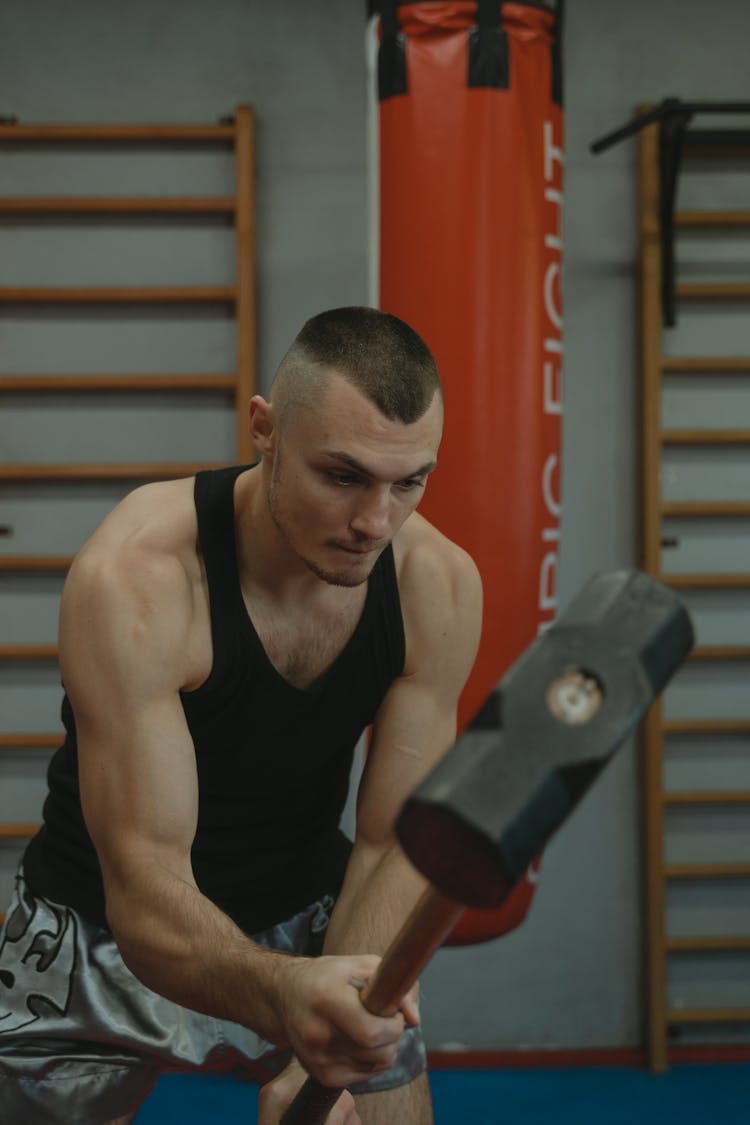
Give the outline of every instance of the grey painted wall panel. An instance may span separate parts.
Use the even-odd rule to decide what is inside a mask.
[[[667,905],[671,923],[669,933],[677,937],[681,934],[710,935],[715,932],[716,914],[720,913],[724,923],[724,932],[728,936],[746,934],[750,923],[750,881],[740,879],[716,883],[674,884],[668,888]]]
[[[747,739],[737,735],[712,740],[706,737],[670,737],[665,753],[664,764],[665,787],[675,790],[699,790],[714,786],[720,789],[750,789],[750,756],[747,752]]]
[[[46,771],[49,759],[49,751],[4,751],[2,761],[2,787],[0,791],[0,815],[4,821],[13,821],[17,823],[37,823],[40,817],[41,806],[46,790]],[[4,894],[3,903],[3,911],[8,897]],[[4,892],[8,889],[3,887]]]
[[[11,536],[4,541],[8,553],[23,555],[67,555],[74,554],[107,514],[132,486],[132,482],[104,482],[98,483],[36,485],[31,490],[27,484],[3,487],[1,492],[3,520],[12,530]]]
[[[699,590],[686,592],[684,600],[691,614],[696,633],[697,643],[706,645],[723,644],[745,644],[750,633],[750,592],[738,590],[730,592],[724,591]],[[712,569],[712,564],[716,561],[713,556],[704,560],[706,564],[703,568],[708,571]]]
[[[136,221],[76,221],[66,226],[56,222],[23,222],[14,227],[6,220],[0,226],[0,286],[68,285],[134,286],[141,285],[230,285],[234,282],[235,260],[235,242],[233,230],[220,222],[162,222],[140,218]]]
[[[213,374],[232,373],[235,363],[235,325],[222,308],[211,305],[201,308],[191,308],[189,317],[162,309],[148,310],[130,308],[99,310],[70,309],[38,310],[0,312],[0,370],[8,374]]]
[[[719,446],[688,449],[681,446],[672,446],[665,449],[662,461],[662,498],[666,501],[746,501],[750,492],[750,452],[747,447],[735,446]]]
[[[220,196],[233,195],[235,188],[235,161],[228,145],[171,145],[161,150],[151,145],[93,147],[81,144],[52,144],[42,147],[4,143],[0,148],[0,170],[4,194],[38,196],[75,195]],[[46,90],[41,90],[34,109],[24,110],[19,104],[19,90],[7,86],[13,113],[20,116],[22,123],[97,122],[116,123],[124,120],[91,103],[77,112],[68,106],[62,118],[54,114],[55,104]],[[131,102],[133,123],[146,123],[151,119],[141,105],[136,119],[135,103]],[[171,113],[165,112],[164,120],[178,122],[183,119],[176,105]],[[215,117],[208,116],[204,105],[195,122],[215,123]]]
[[[2,624],[3,642],[9,644],[54,644],[57,639],[59,601],[63,583],[63,577],[42,575],[9,575],[4,578],[0,590],[0,620]],[[5,770],[6,758],[0,759],[0,777],[4,785],[6,778]]]
[[[5,396],[0,421],[0,445],[5,462],[12,464],[104,461],[115,463],[144,460],[158,462],[233,461],[236,448],[236,416],[233,403],[205,395],[174,393],[169,397],[153,393],[144,401],[133,395],[45,395],[41,402],[38,396]]]
[[[750,694],[748,690],[748,676],[750,669],[747,663],[739,661],[728,666],[720,663],[700,662],[686,665],[677,675],[667,688],[663,697],[665,719],[720,719],[729,717],[750,718]]]
[[[59,673],[56,666],[43,663],[27,665],[21,662],[0,664],[0,713],[3,730],[15,733],[52,732],[61,729],[59,719],[61,697]]]
[[[692,301],[681,305],[679,319],[675,326],[665,331],[662,346],[664,354],[668,356],[698,356],[725,357],[746,355],[750,344],[748,315],[746,302],[731,302],[713,303],[701,301]]]

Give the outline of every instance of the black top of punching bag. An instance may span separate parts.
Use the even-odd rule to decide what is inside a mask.
[[[476,25],[469,30],[469,52],[467,84],[470,88],[484,88],[507,90],[510,85],[508,40],[502,25],[502,0],[476,0]],[[413,4],[415,0],[367,0],[368,19],[379,14],[381,21],[381,41],[378,53],[378,97],[380,101],[409,92],[405,40],[399,29],[398,7]],[[551,100],[558,105],[562,105],[562,75],[561,52],[564,0],[513,0],[523,6],[551,12],[556,16],[551,49],[552,55]]]

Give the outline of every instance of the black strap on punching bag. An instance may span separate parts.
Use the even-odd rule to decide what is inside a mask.
[[[508,89],[510,81],[509,68],[509,50],[508,37],[502,26],[502,3],[498,0],[477,0],[477,25],[469,30],[468,83],[469,88],[485,88]]]
[[[381,28],[381,41],[378,53],[378,96],[380,101],[407,92],[406,44],[404,36],[400,33],[397,14],[398,4],[397,0],[370,0],[370,13],[376,12],[380,14]]]

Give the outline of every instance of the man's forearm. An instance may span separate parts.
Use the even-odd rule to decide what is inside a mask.
[[[151,989],[181,1005],[221,1019],[227,1019],[252,1028],[269,1041],[282,1045],[286,1042],[283,1025],[279,1017],[277,1000],[283,974],[293,971],[294,958],[264,949],[255,943],[193,885],[153,864],[127,887],[108,894],[108,918],[123,958],[133,973]]]
[[[382,955],[415,905],[426,885],[425,881],[406,858],[397,843],[393,842],[381,851],[357,844],[353,850],[343,888],[332,915],[323,951],[328,954],[357,953],[364,952]]]
[[[325,1085],[339,1087],[362,1081],[391,1066],[402,1028],[398,1018],[375,1018],[360,1004],[355,982],[370,977],[377,966],[376,957],[361,955],[314,958],[265,950],[247,937],[189,881],[156,860],[130,864],[118,884],[111,876],[108,883],[108,918],[126,964],[144,984],[180,1005],[251,1028],[271,1043],[291,1048],[307,1071]]]

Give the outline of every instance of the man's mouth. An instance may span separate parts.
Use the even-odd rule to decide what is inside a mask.
[[[366,547],[348,545],[337,543],[333,546],[350,554],[364,556],[372,553],[378,548],[374,545]]]

